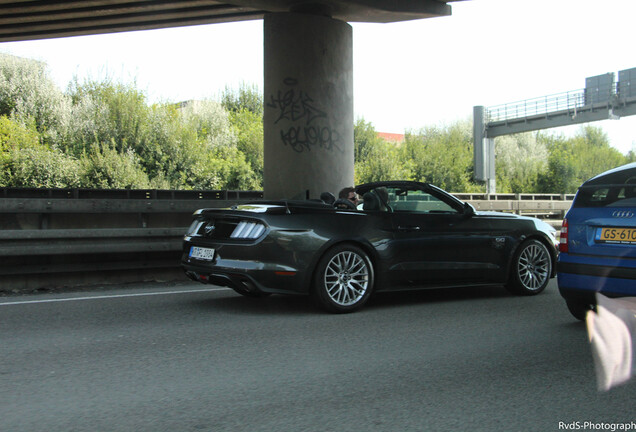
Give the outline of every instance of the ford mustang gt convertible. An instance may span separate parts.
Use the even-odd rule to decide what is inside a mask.
[[[257,297],[276,293],[309,295],[327,311],[338,313],[353,311],[363,306],[373,292],[412,289],[502,284],[515,294],[530,295],[541,293],[554,275],[558,244],[553,227],[538,219],[497,212],[478,212],[470,205],[434,186],[420,182],[390,181],[365,184],[355,188],[363,201],[357,205],[308,200],[302,201],[255,201],[225,209],[202,209],[195,212],[193,222],[184,238],[182,265],[188,277],[196,281],[230,287],[243,296]]]

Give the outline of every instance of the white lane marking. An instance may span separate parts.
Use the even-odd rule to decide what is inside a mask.
[[[216,291],[229,290],[229,288],[212,288],[208,289],[188,290],[143,293],[125,294],[109,295],[93,296],[83,297],[75,297],[56,299],[46,299],[40,300],[18,301],[0,303],[0,306],[20,305],[27,304],[49,303],[60,302],[78,301],[119,298],[148,296],[165,295],[179,294],[203,292],[211,292]]]

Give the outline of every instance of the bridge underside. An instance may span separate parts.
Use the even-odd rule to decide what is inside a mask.
[[[40,39],[154,29],[260,19],[267,13],[295,12],[326,16],[345,22],[393,22],[449,15],[451,11],[447,3],[454,0],[402,0],[398,1],[364,0],[331,0],[317,1],[295,0],[233,0],[229,2],[206,0],[183,0],[179,1],[153,0],[74,0],[52,1],[30,0],[0,0],[0,42]]]

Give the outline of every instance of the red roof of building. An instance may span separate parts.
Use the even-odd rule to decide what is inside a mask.
[[[382,132],[377,132],[377,135],[381,138],[387,141],[397,143],[402,143],[405,139],[405,135],[403,134],[390,133]]]

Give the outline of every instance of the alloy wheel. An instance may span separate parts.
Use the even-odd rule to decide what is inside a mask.
[[[527,290],[533,291],[538,290],[543,288],[550,276],[551,264],[551,259],[549,254],[545,247],[540,242],[532,242],[525,247],[520,253],[517,265],[517,269],[519,280]]]
[[[341,306],[348,306],[353,305],[360,301],[364,296],[369,286],[369,268],[366,261],[363,257],[352,251],[342,251],[333,256],[326,266],[324,273],[324,284],[327,294],[333,302]]]

